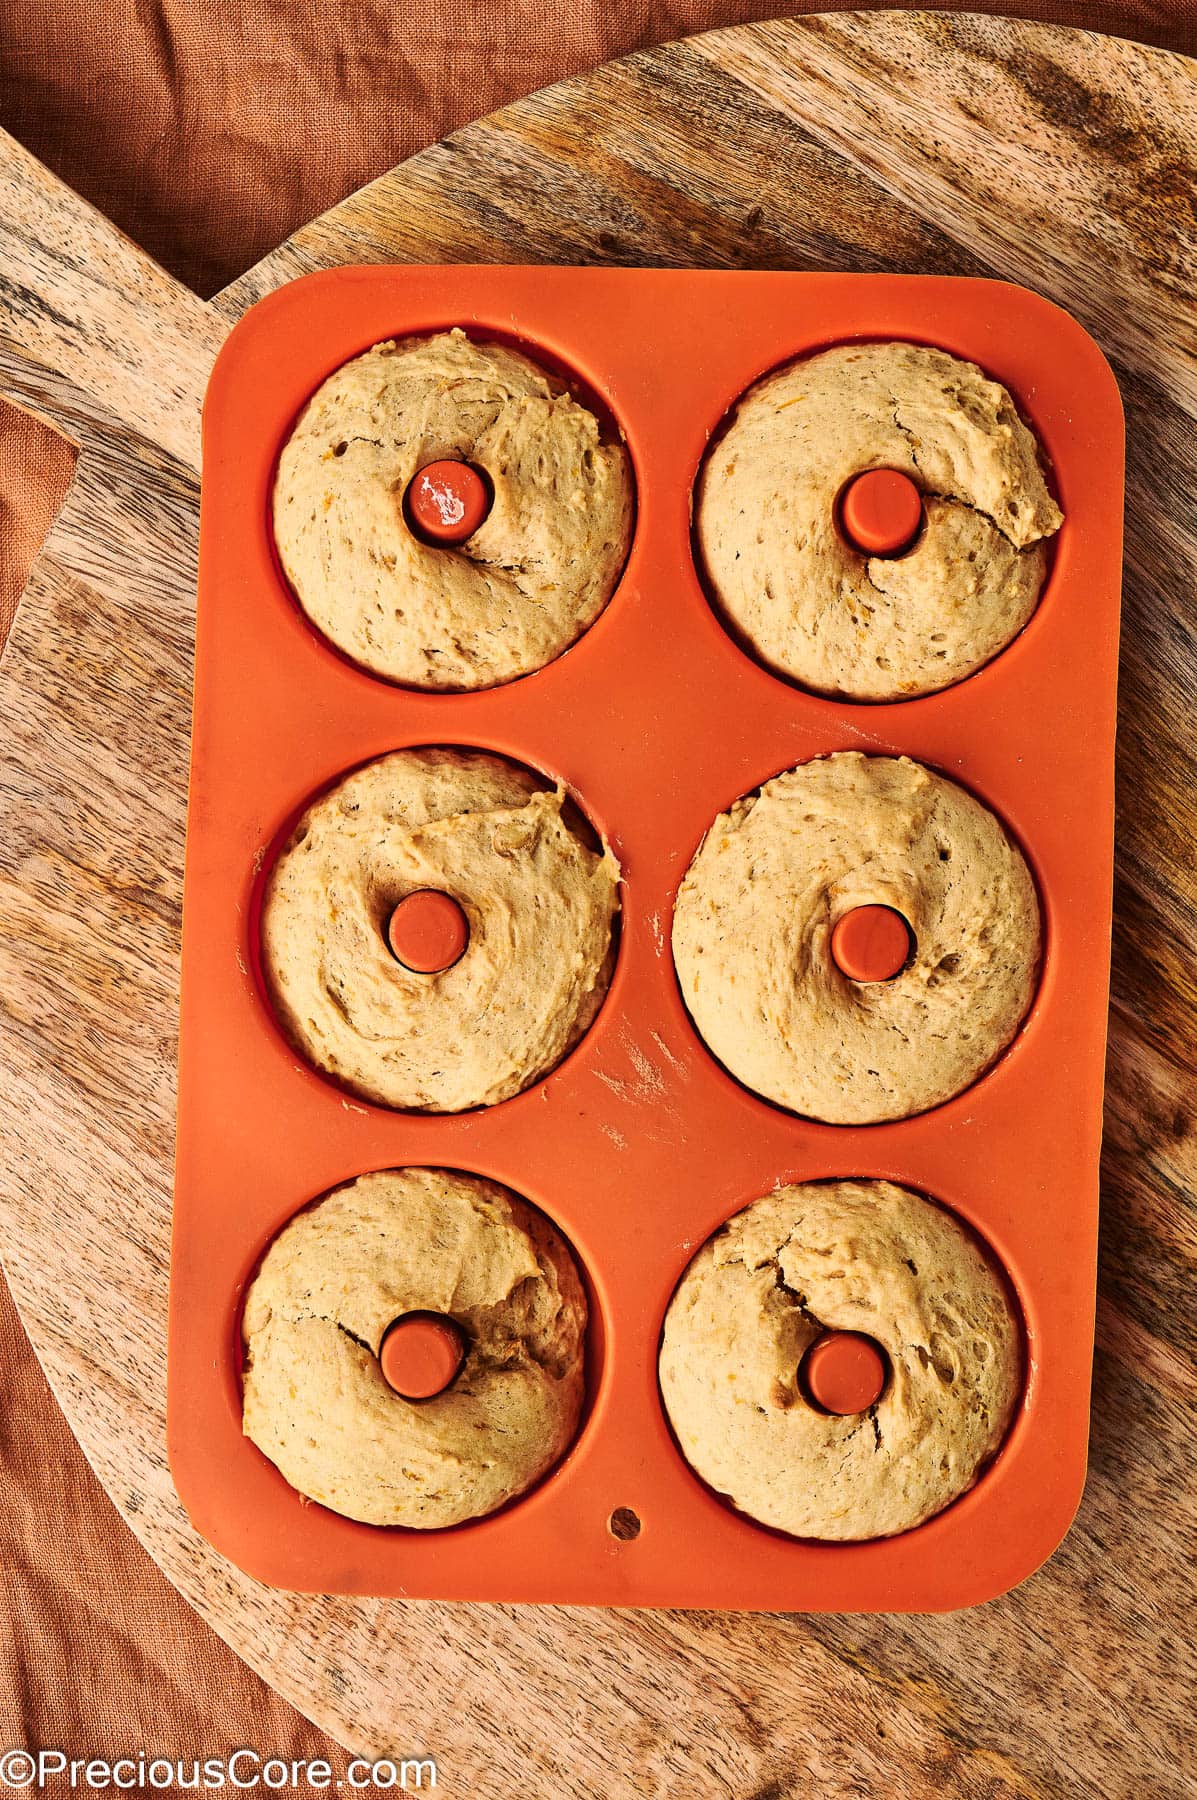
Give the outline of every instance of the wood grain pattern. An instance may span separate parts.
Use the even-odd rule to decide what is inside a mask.
[[[1088,34],[966,16],[875,14],[813,18],[738,29],[645,53],[533,98],[438,145],[355,196],[203,307],[7,141],[0,148],[0,386],[81,444],[76,482],[31,581],[0,675],[0,1026],[5,1067],[0,1225],[12,1288],[53,1385],[103,1482],[149,1551],[223,1636],[303,1710],[353,1748],[437,1755],[445,1790],[474,1794],[780,1796],[1175,1797],[1194,1792],[1193,1629],[1184,1576],[1192,1564],[1194,1188],[1197,1136],[1191,1077],[1197,937],[1194,613],[1197,372],[1192,308],[1197,68],[1183,59]],[[1014,1594],[964,1616],[898,1619],[606,1612],[302,1599],[256,1587],[207,1549],[182,1517],[165,1464],[163,1413],[178,912],[184,823],[199,393],[223,329],[258,295],[303,270],[345,262],[467,259],[846,268],[1002,274],[1059,298],[1095,333],[1121,376],[1130,433],[1116,936],[1092,1471],[1078,1523],[1054,1560]]]

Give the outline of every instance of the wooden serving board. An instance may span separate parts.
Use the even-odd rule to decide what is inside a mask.
[[[0,390],[81,445],[75,485],[34,573],[0,672],[0,1030],[4,1068],[0,1226],[10,1284],[57,1395],[111,1497],[162,1568],[228,1642],[300,1708],[356,1751],[436,1755],[445,1791],[478,1795],[975,1796],[1179,1796],[1194,1791],[1193,1622],[1184,1577],[1193,1548],[1193,1193],[1197,1136],[1191,1077],[1197,939],[1194,600],[1197,376],[1193,306],[1197,64],[1094,34],[965,16],[879,13],[820,17],[734,29],[640,54],[523,102],[427,151],[311,225],[208,305],[189,294],[7,139],[0,146]],[[258,1587],[209,1550],[187,1525],[165,1465],[164,1404],[179,903],[184,828],[201,390],[225,330],[258,295],[308,269],[368,260],[652,263],[1001,274],[1060,300],[1097,336],[1123,383],[1130,435],[1116,933],[1092,1468],[1078,1524],[1051,1563],[1012,1595],[966,1615],[896,1618],[627,1613],[301,1598]]]

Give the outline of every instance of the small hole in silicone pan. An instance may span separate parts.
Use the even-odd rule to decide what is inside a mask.
[[[624,888],[620,883],[620,905],[612,924],[613,961],[606,992],[587,1029],[558,1062],[527,1087],[504,1100],[451,1113],[420,1112],[385,1105],[311,1062],[301,1046],[289,1039],[273,1003],[264,966],[261,939],[261,919],[266,887],[277,861],[304,813],[349,777],[395,751],[391,749],[336,773],[297,805],[255,859],[246,914],[249,935],[244,953],[260,1002],[279,1041],[306,1072],[332,1090],[351,1096],[355,1104],[398,1119],[407,1116],[454,1118],[508,1107],[536,1092],[570,1062],[602,1024],[619,974]],[[568,788],[561,816],[594,854],[602,853],[603,831],[582,800]],[[396,749],[451,749],[467,754],[483,754],[531,771],[549,790],[556,785],[556,778],[532,763],[482,743],[426,743],[396,747]]]
[[[770,376],[831,349],[851,345],[901,341],[943,351],[960,359],[976,362],[976,357],[933,341],[905,335],[900,339],[861,336],[850,339],[834,338],[811,345],[805,345],[773,361],[750,378],[724,405],[713,425],[691,479],[690,534],[693,568],[707,602],[726,635],[747,658],[775,679],[831,706],[909,705],[933,700],[983,676],[1034,626],[1051,599],[1059,544],[1069,528],[1067,514],[1058,532],[1043,542],[1046,563],[1043,581],[1034,612],[1012,639],[978,668],[934,691],[883,701],[843,694],[826,694],[770,666],[723,608],[706,563],[698,536],[699,485],[703,471],[734,420],[738,408],[751,389]],[[1001,382],[1014,400],[1020,417],[1034,433],[1048,490],[1058,504],[1060,499],[1053,461],[1041,427],[1018,388],[979,364],[990,378]]]
[[[982,1233],[956,1209],[895,1174],[836,1176],[791,1185],[830,1186],[839,1181],[890,1181],[918,1194],[953,1219],[975,1243],[1000,1281],[1016,1327],[1019,1351],[1017,1397],[1004,1436],[992,1455],[982,1464],[973,1485],[923,1522],[893,1536],[907,1537],[936,1523],[980,1492],[1010,1448],[1025,1413],[1033,1363],[1031,1342],[1020,1292],[1008,1267]],[[664,1337],[665,1318],[687,1271],[700,1251],[743,1211],[763,1196],[757,1196],[734,1209],[705,1241],[693,1249],[672,1286],[657,1338],[657,1394],[662,1417],[675,1453],[689,1476],[731,1514],[757,1530],[782,1542],[812,1544],[835,1549],[857,1542],[880,1542],[884,1539],[846,1540],[803,1538],[758,1520],[738,1506],[731,1497],[710,1485],[690,1464],[678,1441],[660,1387],[659,1366]]]
[[[541,667],[495,685],[508,686],[543,675],[576,650],[599,627],[619,601],[629,561],[634,550],[638,524],[639,475],[633,450],[623,423],[610,400],[560,354],[529,337],[495,327],[454,319],[395,332],[395,339],[434,336],[460,327],[473,343],[492,343],[522,353],[565,385],[571,395],[595,415],[606,434],[618,438],[627,455],[632,491],[632,513],[627,552],[614,578],[608,600],[594,621],[557,655]],[[263,522],[270,559],[281,593],[311,638],[338,663],[370,680],[422,695],[485,692],[485,688],[437,690],[411,686],[370,670],[337,645],[307,616],[283,567],[273,528],[273,502],[279,459],[307,405],[323,383],[338,372],[335,367],[322,376],[287,425],[273,459]],[[343,367],[376,346],[393,340],[385,337],[365,346],[336,367]]]
[[[420,1528],[416,1535],[443,1537],[475,1530],[505,1516],[545,1490],[564,1473],[587,1434],[603,1382],[606,1351],[606,1321],[590,1271],[569,1234],[551,1213],[508,1184],[479,1170],[450,1169],[446,1172],[493,1180],[513,1193],[532,1211],[547,1219],[572,1256],[586,1300],[587,1320],[584,1343],[584,1390],[582,1404],[573,1438],[560,1458],[522,1492],[487,1514],[452,1525],[432,1529]],[[225,1375],[226,1394],[239,1431],[243,1412],[243,1317],[248,1293],[271,1246],[291,1222],[320,1203],[330,1193],[365,1174],[386,1171],[361,1171],[306,1201],[281,1220],[256,1253],[236,1287],[229,1326],[229,1353]],[[368,1534],[406,1535],[417,1528],[401,1526],[381,1526],[350,1519],[299,1493],[255,1444],[247,1445],[297,1507],[314,1507],[332,1512],[334,1517]],[[407,1167],[428,1167],[437,1165],[411,1164]]]
[[[611,1536],[621,1543],[631,1542],[638,1538],[642,1529],[642,1522],[639,1516],[632,1508],[625,1506],[618,1506],[610,1514],[606,1525]]]
[[[955,772],[949,773],[929,761],[921,761],[920,765],[964,790],[996,818],[1011,842],[1023,857],[1034,887],[1039,914],[1041,936],[1039,961],[1032,996],[1025,1014],[1012,1038],[968,1085],[936,1104],[898,1118],[838,1125],[813,1118],[809,1122],[833,1130],[871,1130],[894,1126],[930,1115],[959,1103],[991,1079],[1009,1058],[1017,1053],[1034,1026],[1053,952],[1051,927],[1044,886],[1031,851],[997,806]],[[670,963],[676,996],[695,1043],[724,1078],[757,1103],[787,1118],[807,1118],[752,1088],[725,1065],[708,1044],[689,1011],[672,952],[672,925],[678,890],[674,888],[670,901]],[[770,780],[818,757],[777,768],[714,809],[707,830],[740,799],[757,794]],[[679,872],[679,887],[700,847],[702,839],[695,843]],[[825,756],[856,750],[856,746],[846,745],[840,750],[828,750]]]

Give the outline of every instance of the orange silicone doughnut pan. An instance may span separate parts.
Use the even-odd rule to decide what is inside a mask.
[[[1118,389],[1098,349],[1071,317],[1027,291],[998,282],[885,276],[495,267],[341,269],[295,281],[251,309],[218,356],[205,410],[195,710],[184,922],[177,1178],[171,1285],[169,1440],[174,1479],[195,1526],[252,1576],[290,1588],[451,1599],[779,1609],[932,1610],[996,1596],[1035,1570],[1066,1533],[1084,1485],[1092,1349],[1112,876],[1113,765],[1121,548],[1123,429]],[[1039,885],[1046,926],[1045,968],[1031,1015],[1010,1049],[974,1087],[922,1117],[862,1128],[814,1124],[757,1099],[721,1070],[695,1033],[678,993],[669,946],[675,890],[708,824],[737,797],[804,759],[845,748],[917,758],[969,787],[1004,820],[1025,850]],[[256,920],[261,871],[303,803],[352,767],[406,745],[492,748],[563,781],[613,844],[624,873],[621,949],[610,993],[594,1027],[558,1070],[512,1101],[457,1116],[408,1115],[358,1101],[304,1064],[282,1037],[259,983]],[[659,1400],[656,1359],[665,1307],[696,1246],[742,1206],[785,1181],[884,1176],[931,1195],[976,1229],[1005,1268],[1025,1322],[1025,1398],[1001,1452],[973,1489],[924,1526],[890,1539],[846,1545],[795,1540],[758,1526],[701,1484],[676,1449]],[[910,338],[976,361],[1007,386],[1040,437],[1065,517],[1038,610],[1020,636],[984,669],[946,692],[893,705],[821,699],[769,674],[732,639],[709,602],[691,550],[691,492],[708,441],[743,390],[773,366],[839,341]],[[534,1491],[487,1519],[432,1533],[359,1525],[302,1499],[241,1433],[238,1334],[243,1290],[272,1235],[311,1199],[362,1172],[407,1164],[455,1167],[499,1179],[538,1205],[570,1240],[591,1284],[590,1403],[573,1450]],[[329,372],[381,339],[453,326],[519,343],[599,396],[624,431],[636,472],[637,518],[630,558],[609,607],[572,649],[537,674],[482,693],[442,695],[396,688],[345,661],[304,618],[276,566],[268,520],[274,463],[297,413]]]

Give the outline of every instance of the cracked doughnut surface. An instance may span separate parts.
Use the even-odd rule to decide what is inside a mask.
[[[494,343],[474,343],[458,330],[382,343],[337,370],[308,402],[280,456],[273,498],[274,535],[282,565],[305,613],[338,648],[364,667],[395,682],[439,691],[487,688],[530,672],[554,660],[593,623],[609,599],[628,551],[633,511],[631,468],[625,448],[558,380],[521,353]],[[494,502],[478,530],[459,546],[430,546],[412,533],[404,517],[403,496],[418,470],[441,459],[468,461],[489,476]]]
[[[979,1245],[949,1214],[916,1193],[886,1182],[839,1182],[788,1186],[746,1208],[701,1248],[684,1275],[666,1316],[659,1367],[663,1398],[680,1447],[700,1477],[757,1521],[802,1538],[858,1540],[894,1535],[922,1523],[970,1488],[1003,1439],[1021,1391],[1021,1338],[1003,1283]],[[864,1333],[884,1348],[891,1367],[886,1389],[867,1413],[843,1417],[824,1414],[806,1399],[797,1376],[805,1351],[827,1329]]]
[[[566,1451],[576,1431],[584,1394],[585,1297],[571,1253],[546,1219],[496,1182],[440,1169],[400,1169],[367,1175],[333,1191],[291,1221],[273,1240],[250,1287],[243,1314],[243,1431],[301,1493],[350,1518],[378,1525],[439,1528],[488,1514],[528,1487]],[[395,1318],[411,1311],[435,1311],[455,1319],[468,1346],[460,1372],[443,1394],[416,1403],[402,1398],[385,1382],[378,1360],[382,1338]]]
[[[275,1010],[290,1040],[309,1061],[364,1097],[397,1108],[444,1113],[493,1104],[520,1092],[553,1068],[583,1035],[603,1002],[613,967],[620,867],[608,847],[595,848],[564,791],[551,789],[528,769],[484,753],[432,748],[398,751],[354,772],[306,809],[266,881],[261,918],[262,968]],[[390,915],[400,900],[423,888],[448,893],[465,912],[471,936],[462,958],[440,973],[416,973],[397,960],[386,941]]]
[[[879,702],[933,692],[960,680],[992,658],[1020,631],[1035,609],[1048,565],[1044,543],[1062,524],[1062,515],[1047,489],[1035,441],[1005,389],[974,365],[937,350],[905,342],[844,345],[789,365],[759,382],[745,395],[699,474],[696,522],[698,539],[715,596],[735,627],[766,666],[819,692]],[[912,549],[897,558],[867,557],[840,536],[836,504],[846,483],[860,472],[881,467],[901,470],[924,495],[924,526]]]
[[[1017,1032],[1035,994],[1042,934],[1035,885],[1023,857],[992,813],[957,785],[912,761],[844,752],[797,766],[738,802],[712,824],[678,891],[672,949],[683,996],[695,1025],[715,1056],[748,1088],[797,1113],[831,1123],[869,1123],[917,1114],[961,1092],[992,1063]],[[831,936],[842,915],[868,903],[888,906],[905,916],[916,946],[905,968],[890,981],[862,983],[843,975],[831,955]]]

